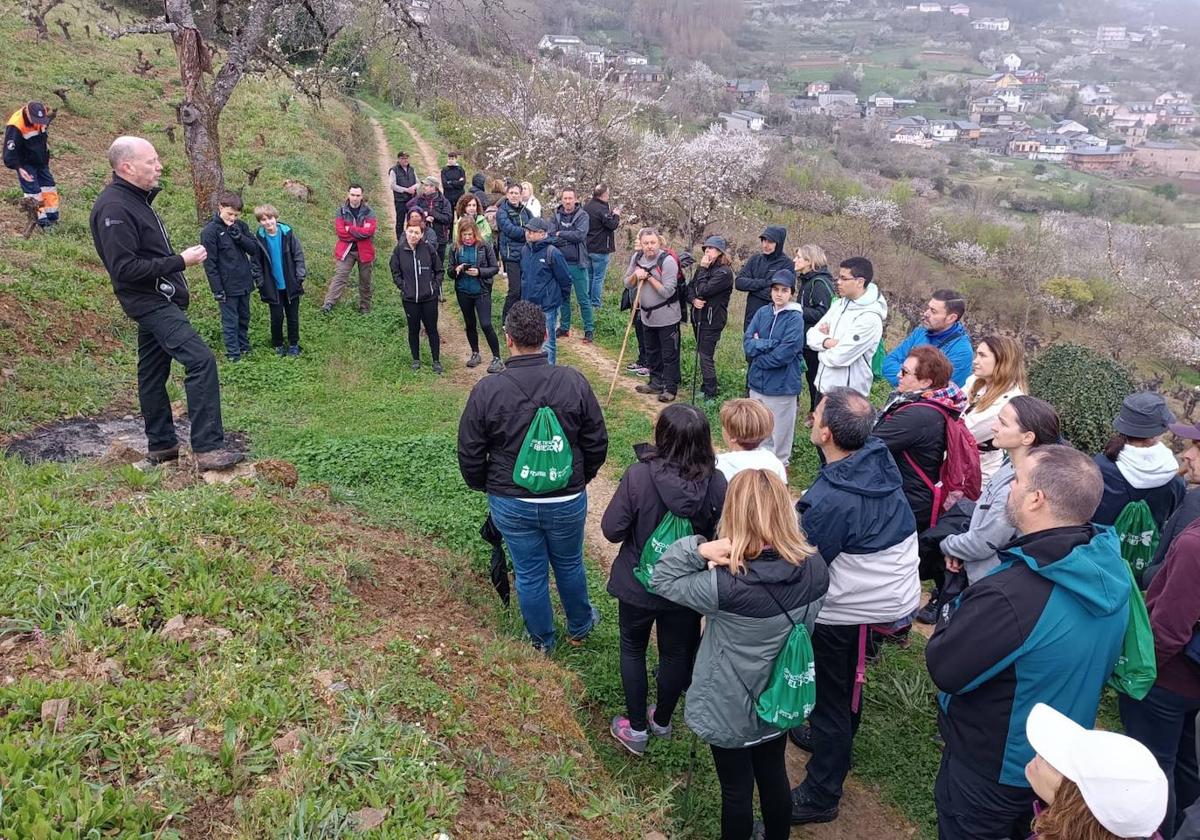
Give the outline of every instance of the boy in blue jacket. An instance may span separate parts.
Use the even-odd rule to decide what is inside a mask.
[[[771,448],[784,466],[788,465],[793,444],[799,394],[803,387],[805,332],[802,307],[793,300],[796,278],[792,269],[781,269],[772,274],[770,290],[772,305],[761,307],[753,316],[744,335],[744,350],[750,364],[748,376],[749,396],[765,405],[773,414],[774,426],[771,438]]]

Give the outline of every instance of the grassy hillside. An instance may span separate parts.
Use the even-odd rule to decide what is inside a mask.
[[[458,481],[451,437],[466,389],[412,373],[401,359],[400,305],[385,276],[377,275],[378,307],[370,316],[315,314],[332,267],[332,211],[351,179],[377,182],[371,127],[344,103],[277,105],[288,91],[277,82],[254,80],[240,87],[222,121],[227,180],[240,187],[244,169],[264,166],[245,201],[274,203],[305,244],[310,273],[301,319],[303,357],[280,360],[268,349],[266,308],[253,302],[252,356],[221,369],[226,426],[247,433],[254,457],[283,457],[299,466],[302,487],[202,485],[187,470],[25,464],[0,455],[0,779],[0,835],[8,837],[333,837],[379,817],[378,837],[638,837],[668,823],[661,796],[632,793],[600,763],[573,710],[584,689],[568,668],[595,654],[587,648],[548,662],[524,645],[518,616],[501,610],[479,575],[482,501]],[[59,37],[42,47],[9,15],[0,22],[0,100],[51,99],[50,88],[68,86],[71,103],[51,130],[65,217],[57,233],[24,241],[10,235],[20,221],[9,205],[0,210],[0,434],[13,436],[54,418],[134,409],[133,325],[120,314],[87,235],[87,209],[107,176],[102,152],[117,133],[140,132],[154,139],[167,166],[158,208],[178,249],[198,238],[182,149],[165,138],[178,94],[169,42],[149,37],[111,42],[81,38],[82,24],[104,14],[86,5],[68,45]],[[193,321],[212,346],[219,346],[217,312],[200,272],[192,269]],[[311,205],[286,198],[279,188],[286,177],[306,182],[316,197]],[[146,79],[129,72],[138,46],[156,66]],[[83,77],[103,79],[92,98],[82,88]],[[615,646],[615,621],[601,640]],[[38,67],[22,58],[37,48]]]

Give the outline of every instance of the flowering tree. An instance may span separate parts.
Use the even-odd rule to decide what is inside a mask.
[[[640,137],[615,177],[614,189],[638,218],[680,233],[690,245],[700,240],[711,223],[737,216],[746,198],[763,176],[767,159],[767,147],[761,139],[752,135],[731,133],[714,128],[693,138],[685,138],[679,130],[668,135],[647,132]]]

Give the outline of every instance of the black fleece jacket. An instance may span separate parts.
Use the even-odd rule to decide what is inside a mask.
[[[707,334],[722,331],[727,322],[729,304],[734,284],[732,267],[714,264],[706,268],[702,266],[697,268],[686,288],[686,293],[689,305],[697,298],[705,301],[704,309],[692,309],[691,316],[693,323]]]
[[[552,492],[550,496],[564,496],[582,492],[607,459],[608,434],[598,401],[587,379],[574,368],[550,365],[545,352],[511,357],[505,371],[481,379],[472,390],[460,419],[458,434],[458,456],[460,471],[468,487],[495,495],[520,498],[535,498],[534,494],[514,483],[512,479],[514,464],[534,415],[541,406],[553,408],[572,450],[573,470],[568,486]]]
[[[764,231],[764,238],[776,243],[776,249],[769,255],[759,253],[750,258],[743,266],[736,279],[736,289],[748,292],[744,317],[743,331],[748,327],[755,313],[763,306],[771,304],[770,289],[771,279],[779,269],[794,269],[794,261],[785,252],[786,228],[779,226],[768,226]]]

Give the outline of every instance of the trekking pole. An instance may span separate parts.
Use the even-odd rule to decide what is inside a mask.
[[[604,404],[606,408],[610,404],[615,388],[615,384],[620,374],[622,360],[626,349],[628,340],[634,324],[634,319],[637,315],[642,287],[644,281],[639,281],[633,302],[632,302],[630,319],[626,329],[617,360],[615,369],[606,400]]]
[[[691,313],[693,318],[695,350],[694,352],[693,369],[691,387],[691,403],[694,407],[696,403],[695,397],[696,391],[697,372],[699,364],[699,341],[701,329],[701,325],[697,313],[704,310],[697,310],[693,308]]]

